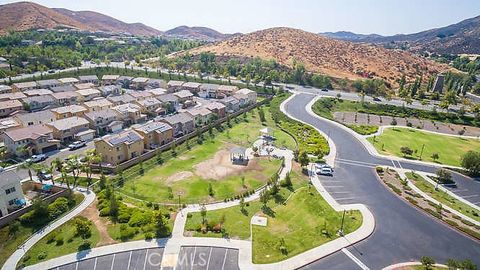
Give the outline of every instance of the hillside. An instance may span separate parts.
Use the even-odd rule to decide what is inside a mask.
[[[220,41],[228,38],[232,35],[221,33],[213,29],[205,27],[198,27],[181,26],[165,31],[164,35],[170,37],[175,38],[188,39],[206,41],[212,42],[216,41]]]
[[[259,57],[265,59],[274,59],[280,64],[292,67],[294,59],[303,63],[308,71],[325,74],[335,77],[354,79],[360,78],[365,74],[369,74],[373,77],[385,79],[387,82],[395,84],[395,81],[401,77],[403,73],[411,80],[421,72],[425,74],[434,74],[449,69],[448,66],[436,63],[403,51],[395,50],[388,50],[382,47],[330,39],[320,35],[290,28],[272,28],[236,37],[218,43],[206,45],[192,50],[189,53],[196,54],[203,52],[212,52],[218,55],[238,57]]]
[[[323,35],[337,39],[350,41],[383,44],[389,47],[398,48],[405,48],[412,51],[419,52],[427,51],[442,54],[446,53],[451,54],[480,54],[480,15],[445,27],[432,29],[412,34],[388,36],[370,35],[363,35],[346,32],[326,33],[322,33]],[[347,36],[345,33],[349,33]]]
[[[96,12],[86,11],[72,11],[65,9],[52,9],[35,3],[27,2],[18,2],[10,4],[0,5],[0,35],[5,34],[9,31],[21,31],[40,28],[51,29],[58,27],[65,27],[91,31],[102,31],[116,33],[127,33],[135,35],[155,36],[162,33],[157,30],[139,23],[128,24],[105,15]]]

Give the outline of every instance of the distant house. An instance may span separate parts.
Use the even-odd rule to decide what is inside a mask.
[[[95,89],[84,89],[82,90],[77,90],[76,92],[79,96],[80,97],[80,101],[83,102],[90,101],[98,97],[101,97],[101,93],[99,90]]]
[[[15,92],[22,92],[27,90],[31,90],[37,88],[37,83],[33,81],[29,82],[16,83],[12,84],[12,91]]]
[[[108,135],[94,141],[95,145],[96,152],[100,154],[103,162],[115,165],[119,164],[125,161],[136,157],[142,154],[144,150],[144,142],[142,136],[133,130],[125,130],[125,131],[112,135]]]
[[[86,108],[91,112],[93,111],[97,111],[112,108],[113,106],[113,104],[111,102],[104,98],[100,98],[91,101],[85,102],[84,101],[83,106]]]
[[[12,87],[11,87],[7,85],[0,85],[0,94],[11,93],[12,91]]]
[[[66,77],[68,78],[61,78],[57,80],[63,85],[71,85],[79,83],[79,80],[76,78],[70,77]]]
[[[0,117],[4,117],[8,116],[17,111],[20,111],[24,109],[23,105],[20,101],[16,100],[10,100],[6,101],[1,101],[0,104]]]
[[[4,132],[14,129],[21,127],[21,125],[15,118],[11,117],[12,118],[4,118],[0,119],[0,139]]]
[[[66,118],[59,120],[46,124],[49,128],[53,129],[53,136],[54,138],[66,143],[66,142],[73,141],[76,137],[78,133],[83,132],[89,130],[89,122],[84,118],[73,116],[75,117]]]
[[[219,102],[209,102],[204,105],[204,107],[211,111],[215,114],[217,118],[222,118],[226,116],[226,106],[223,104]]]
[[[125,123],[127,125],[135,124],[145,122],[146,120],[146,115],[142,114],[141,112],[141,108],[139,105],[131,103],[127,103],[125,104],[119,105],[112,108],[114,110],[119,114],[121,118]]]
[[[0,94],[0,101],[17,100],[19,100],[23,98],[26,98],[27,96],[21,92],[12,92],[14,93],[10,93]]]
[[[21,126],[26,127],[30,126],[46,124],[54,121],[57,120],[55,114],[48,110],[43,110],[45,111],[40,111],[31,113],[21,114],[15,114],[14,118]]]
[[[22,206],[17,205],[23,201],[24,201],[24,197],[20,177],[13,171],[8,172],[4,172],[2,177],[2,181],[0,183],[0,217],[5,216],[17,210]]]
[[[179,101],[178,97],[172,94],[165,94],[157,97],[157,99],[161,101],[164,105],[164,106],[173,108],[174,111],[179,105]]]
[[[178,91],[182,89],[182,85],[185,83],[183,81],[179,81],[171,80],[167,83],[167,89],[169,93],[177,92]]]
[[[121,90],[119,86],[115,85],[107,85],[98,88],[102,95],[102,96],[106,97],[112,95],[116,96],[121,94]]]
[[[228,97],[226,97],[222,99],[218,100],[218,101],[226,106],[226,111],[230,113],[236,112],[236,111],[240,110],[240,104],[239,100],[232,96]]]
[[[98,80],[99,81],[97,76],[95,75],[88,75],[86,76],[79,76],[78,79],[79,77],[79,82],[82,83],[92,83],[96,85],[98,84]]]
[[[54,114],[56,120],[73,117],[73,116],[82,117],[87,111],[88,113],[88,109],[82,106],[78,105],[70,105],[68,106],[60,107],[49,110]]]
[[[148,84],[147,82],[147,87],[150,89],[161,88],[165,88],[167,87],[167,83],[163,80],[159,79],[149,79]]]
[[[76,89],[77,90],[90,89],[95,88],[95,84],[91,83],[77,83],[79,84],[75,84],[74,86]]]
[[[163,117],[165,118],[161,117],[156,118],[156,121],[159,121],[164,122],[168,124],[173,127],[174,137],[178,137],[194,132],[195,128],[195,125],[193,117],[186,113],[180,113],[171,116]]]
[[[51,90],[45,89],[35,89],[31,90],[27,90],[22,93],[24,94],[28,97],[34,96],[38,96],[49,95],[53,93]]]
[[[217,96],[217,90],[218,92],[219,85],[213,84],[203,84],[200,86],[200,90],[198,94],[200,97],[207,98],[216,98]]]
[[[193,100],[193,95],[190,91],[186,90],[181,90],[179,91],[174,93],[173,95],[177,97],[179,102],[182,103],[186,103],[184,102],[189,101]]]
[[[120,118],[117,112],[111,109],[106,109],[104,110],[85,113],[84,117],[90,124],[90,128],[94,130],[96,130],[97,134],[103,134],[109,132],[115,132],[119,130],[109,130],[109,126],[112,122],[117,121],[120,119]]]
[[[144,142],[144,147],[147,149],[154,149],[167,143],[171,142],[173,139],[173,128],[168,124],[163,122],[159,122],[153,121],[155,122],[150,122],[134,128],[134,130],[140,134],[143,138]]]
[[[211,111],[204,107],[197,107],[184,111],[188,114],[193,118],[194,118],[195,124],[196,127],[200,127],[209,124],[212,120],[214,115]]]
[[[116,84],[117,81],[120,76],[118,75],[103,75],[102,78],[102,84],[105,85],[111,85]]]
[[[153,97],[152,96],[152,94],[150,92],[146,91],[133,91],[129,90],[131,91],[127,91],[128,94],[133,97],[133,98],[138,101]]]
[[[40,96],[33,96],[22,99],[20,100],[23,104],[25,109],[31,111],[36,111],[45,109],[49,107],[53,107],[56,106],[56,100],[50,95],[44,95]]]
[[[155,89],[151,89],[145,90],[150,93],[151,93],[153,97],[157,97],[161,95],[163,95],[167,93],[167,90],[162,88],[153,88]]]
[[[44,153],[55,150],[59,148],[59,141],[54,139],[52,129],[44,125],[33,125],[8,131],[4,133],[4,141],[7,152],[13,155],[20,156],[29,156],[35,154],[39,154]],[[25,149],[27,152],[20,152],[21,149]]]
[[[134,102],[141,107],[141,112],[146,114],[149,115],[155,115],[155,116],[159,114],[159,111],[156,111],[160,108],[163,109],[162,106],[162,102],[155,98],[146,98],[148,99],[138,100]]]
[[[129,88],[132,80],[133,80],[133,77],[127,76],[121,76],[117,79],[116,84],[124,88]]]
[[[54,99],[57,105],[62,106],[70,105],[75,104],[79,102],[79,95],[74,91],[72,92],[60,92],[51,94],[51,95]]]
[[[60,86],[62,83],[58,80],[53,79],[49,79],[47,80],[41,80],[37,81],[37,87],[45,89],[51,89],[49,88]]]
[[[220,85],[218,88],[218,94],[217,98],[225,97],[230,96],[232,96],[237,90],[238,92],[238,88],[237,86],[229,85]]]
[[[77,90],[79,89],[75,88],[73,85],[64,85],[63,86],[51,87],[53,88],[49,89],[55,93],[64,92],[72,92]]]
[[[122,94],[124,95],[115,96],[111,96],[107,97],[107,101],[108,100],[113,103],[114,106],[116,106],[133,102],[135,101],[135,98],[134,98],[128,94]]]
[[[138,77],[133,79],[132,80],[130,85],[130,89],[143,90],[144,90],[148,83],[149,79],[144,77]]]
[[[239,94],[246,95],[248,100],[247,103],[250,104],[255,104],[257,101],[257,94],[256,92],[249,89],[243,88],[245,89],[241,89],[234,93],[236,94],[234,95]]]
[[[200,91],[201,83],[191,82],[187,82],[182,85],[183,90],[184,89],[190,91],[190,92],[195,94],[196,93],[198,94]]]

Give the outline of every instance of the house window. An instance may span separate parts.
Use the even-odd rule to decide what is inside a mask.
[[[14,205],[17,199],[13,199],[11,200],[8,201],[9,206]]]
[[[16,191],[15,187],[13,187],[6,189],[5,192],[7,195]]]

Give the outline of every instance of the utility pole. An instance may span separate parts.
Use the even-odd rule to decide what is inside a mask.
[[[346,210],[343,211],[341,226],[341,230],[340,228],[339,233],[342,237],[344,235],[343,233],[344,221]]]

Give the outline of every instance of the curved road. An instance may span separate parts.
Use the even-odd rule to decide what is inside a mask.
[[[286,104],[285,109],[294,117],[310,124],[330,135],[336,146],[337,152],[335,164],[336,170],[333,178],[322,178],[322,182],[333,196],[341,203],[361,203],[367,205],[375,216],[376,228],[373,234],[367,239],[347,249],[371,269],[380,269],[391,264],[410,261],[417,261],[423,256],[431,256],[439,262],[444,262],[450,258],[473,260],[476,264],[480,266],[480,243],[450,228],[446,225],[423,213],[399,198],[384,187],[377,178],[374,169],[375,165],[386,165],[430,172],[435,172],[436,168],[432,166],[422,165],[406,161],[393,162],[387,158],[372,156],[366,149],[360,141],[347,131],[328,121],[311,116],[306,110],[307,104],[316,96],[307,94],[298,94]],[[352,261],[342,252],[338,252],[309,265],[304,269],[352,269]],[[455,175],[457,182],[461,185],[469,186],[480,189],[480,185],[459,175]]]

